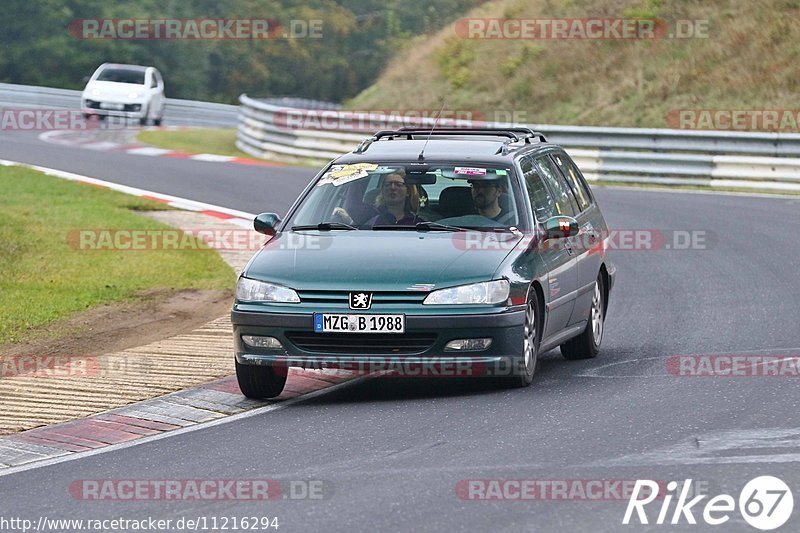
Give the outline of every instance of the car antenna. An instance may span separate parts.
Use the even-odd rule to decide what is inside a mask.
[[[420,161],[424,160],[424,151],[434,131],[443,112],[445,104],[445,100],[443,98],[442,102],[442,106],[435,120],[431,130],[429,133],[425,143],[423,146],[421,151],[418,157],[419,162]]]

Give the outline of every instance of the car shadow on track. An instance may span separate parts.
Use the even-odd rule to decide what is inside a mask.
[[[565,362],[557,351],[553,351],[540,358],[540,362],[532,386],[525,388],[509,388],[498,384],[497,378],[458,377],[371,377],[361,378],[358,382],[337,390],[303,401],[305,405],[324,404],[394,401],[460,397],[483,395],[534,394],[546,393],[536,385],[547,379],[562,379]]]

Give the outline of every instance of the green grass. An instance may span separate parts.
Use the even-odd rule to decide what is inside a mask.
[[[17,341],[30,334],[30,330],[100,304],[135,300],[142,291],[155,288],[180,289],[229,289],[235,281],[233,270],[214,251],[174,250],[123,251],[105,250],[77,250],[74,243],[70,244],[70,234],[83,229],[165,229],[170,227],[136,214],[135,210],[159,209],[160,204],[113,191],[47,176],[32,170],[14,167],[0,167],[0,330],[0,344]]]
[[[188,128],[174,131],[162,130],[144,131],[138,134],[137,139],[143,143],[163,148],[191,153],[204,153],[247,158],[253,157],[237,149],[235,145],[237,130],[232,128]]]

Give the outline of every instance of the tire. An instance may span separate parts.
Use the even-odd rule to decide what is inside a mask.
[[[286,367],[277,367],[262,365],[246,365],[236,362],[235,366],[238,384],[240,389],[244,396],[254,399],[272,398],[280,395],[285,385],[288,372]]]
[[[155,126],[161,126],[163,118],[164,117],[160,117],[160,118],[154,120],[153,122]]]
[[[599,274],[595,285],[590,314],[590,319],[587,324],[586,329],[577,337],[568,341],[560,346],[563,357],[569,360],[574,360],[587,359],[596,357],[599,351],[604,329],[605,309],[605,289],[603,275]]]
[[[139,119],[139,124],[142,126],[147,126],[148,124],[148,120],[147,116],[145,116]]]
[[[501,386],[509,388],[519,388],[528,387],[532,382],[539,365],[538,353],[541,337],[540,325],[542,321],[538,318],[541,312],[536,291],[531,287],[526,306],[525,323],[523,327],[522,362],[518,371],[515,363],[512,376],[499,378]]]

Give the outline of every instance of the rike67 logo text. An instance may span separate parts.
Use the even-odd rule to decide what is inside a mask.
[[[698,524],[694,512],[698,513],[707,525],[718,526],[727,523],[737,508],[737,502],[732,495],[722,494],[710,498],[703,506],[699,504],[709,496],[704,494],[697,495],[689,499],[692,487],[692,480],[688,479],[680,486],[675,480],[667,483],[667,492],[661,500],[661,505],[654,523],[658,525]],[[772,476],[760,476],[749,481],[740,492],[738,499],[738,510],[744,520],[751,526],[760,530],[773,530],[785,524],[791,516],[793,508],[793,495],[787,484],[780,479]],[[659,484],[652,480],[637,480],[627,506],[622,523],[626,525],[637,524],[651,524],[653,519],[652,512],[649,517],[644,508],[659,497]],[[673,509],[672,503],[676,495],[677,500]]]

